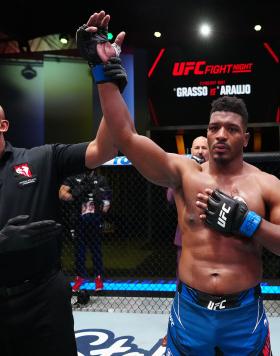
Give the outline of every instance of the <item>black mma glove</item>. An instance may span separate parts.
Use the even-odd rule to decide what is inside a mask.
[[[92,67],[98,64],[103,63],[97,53],[97,44],[107,42],[108,40],[107,36],[108,32],[108,28],[98,28],[97,32],[93,33],[91,32],[87,32],[86,29],[88,27],[85,23],[77,30],[76,35],[76,39],[77,47],[82,57],[87,60],[90,66]]]
[[[117,56],[119,56],[121,52],[121,48],[115,43],[112,44],[112,47],[114,47],[117,57],[113,57],[104,65],[101,60],[97,52],[97,44],[100,43],[108,42],[107,36],[108,32],[108,28],[98,28],[97,32],[94,33],[86,31],[87,25],[83,25],[77,30],[76,34],[76,38],[77,46],[79,50],[82,57],[87,60],[91,68],[92,73],[96,84],[108,82],[113,82],[117,84],[122,93],[127,83],[127,77],[125,69],[121,66],[121,59]]]
[[[101,65],[101,64],[97,66],[92,69],[92,73],[96,84],[99,84],[107,82],[113,82],[118,86],[121,93],[122,93],[124,89],[127,84],[127,76],[126,72],[124,68],[121,64],[121,59],[118,57],[111,57],[109,61],[105,64]]]
[[[214,190],[211,196],[209,197],[206,212],[206,223],[211,227],[218,231],[222,232],[224,234],[239,234],[243,235],[247,237],[252,237],[255,232],[258,228],[260,224],[262,219],[259,215],[252,211],[249,211],[247,206],[244,202],[237,200],[218,190]]]
[[[58,236],[62,229],[61,225],[52,220],[46,220],[30,223],[26,223],[30,216],[26,215],[20,215],[10,219],[0,232],[0,253],[13,252],[24,250],[27,250],[42,244]]]

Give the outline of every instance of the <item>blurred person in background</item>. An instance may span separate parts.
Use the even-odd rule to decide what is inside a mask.
[[[103,290],[103,284],[104,272],[102,250],[102,242],[104,229],[105,217],[110,208],[112,196],[112,192],[105,177],[99,173],[98,169],[94,169],[75,176],[68,177],[60,188],[59,195],[60,199],[72,203],[63,205],[65,209],[74,212],[78,216],[71,216],[69,220],[74,220],[78,224],[72,231],[75,249],[75,256],[76,276],[72,290],[74,293],[78,290],[86,279],[93,275],[95,283],[95,291]],[[86,259],[86,252],[88,248],[92,256],[93,272],[90,276],[85,265]],[[73,210],[70,205],[75,205]]]

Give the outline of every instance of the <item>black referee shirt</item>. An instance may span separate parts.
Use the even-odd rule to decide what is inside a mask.
[[[30,216],[30,222],[47,219],[59,220],[59,211],[60,203],[58,195],[59,188],[65,178],[70,175],[81,173],[85,168],[85,155],[86,149],[89,143],[83,143],[70,145],[56,144],[45,145],[29,149],[13,147],[10,143],[6,142],[6,146],[3,154],[0,160],[0,229],[4,226],[9,219],[18,215],[26,214]],[[12,285],[42,275],[59,262],[60,257],[58,240],[54,240],[28,251],[0,254],[0,285]]]

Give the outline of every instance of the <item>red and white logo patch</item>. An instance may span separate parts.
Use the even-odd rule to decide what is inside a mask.
[[[27,177],[32,177],[32,174],[30,169],[27,163],[25,163],[15,166],[14,167],[15,172],[19,175],[21,175]]]

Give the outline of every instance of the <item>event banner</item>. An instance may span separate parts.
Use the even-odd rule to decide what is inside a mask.
[[[279,77],[279,64],[269,52],[266,46],[261,41],[253,44],[241,43],[212,44],[207,46],[203,43],[204,48],[164,48],[154,51],[150,55],[148,81],[150,112],[155,124],[159,126],[180,125],[207,124],[212,101],[220,96],[229,95],[235,95],[244,99],[247,105],[250,117],[250,122],[275,122],[279,101],[280,92]]]

